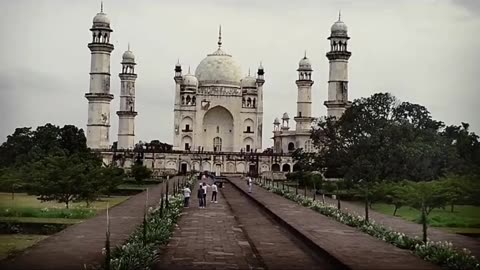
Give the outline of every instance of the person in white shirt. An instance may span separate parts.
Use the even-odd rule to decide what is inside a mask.
[[[187,184],[183,190],[184,194],[184,207],[188,208],[189,206],[189,200],[191,195],[191,191],[189,187],[188,186]]]
[[[218,189],[216,184],[214,182],[211,186],[212,190],[211,202],[217,203],[218,202],[217,199],[217,193]]]
[[[204,182],[203,183],[202,189],[204,190],[203,197],[203,205],[204,203],[203,207],[206,208],[206,203],[207,193],[207,189],[208,185]]]
[[[253,185],[251,177],[249,175],[247,182],[248,180],[247,184],[248,182],[248,192],[251,193],[252,191],[252,185]]]

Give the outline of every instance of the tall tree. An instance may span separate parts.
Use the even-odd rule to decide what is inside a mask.
[[[23,128],[16,128],[12,135],[7,136],[7,141],[3,143],[0,147],[0,167],[6,167],[14,165],[17,162],[22,163],[26,162],[28,157],[28,153],[33,146],[33,136],[34,134],[30,127],[25,127]]]
[[[434,179],[445,174],[453,150],[438,132],[444,123],[432,119],[427,109],[423,106],[406,102],[401,103],[394,97],[387,93],[379,93],[367,98],[357,99],[338,121],[328,119],[320,120],[317,127],[312,133],[314,143],[320,151],[317,160],[317,166],[326,167],[330,170],[334,168],[343,177],[357,181],[361,179],[367,183],[382,180],[395,180],[408,179],[417,181]]]
[[[456,154],[458,155],[458,160],[454,169],[454,173],[467,174],[480,174],[480,147],[479,136],[474,133],[469,131],[469,124],[461,122],[461,126],[450,125],[446,127],[442,134],[448,141],[448,143],[454,146],[456,150]]]
[[[94,176],[101,165],[101,159],[96,155],[89,153],[78,153],[70,156],[49,156],[41,160],[34,162],[27,167],[25,176],[30,187],[32,193],[39,196],[38,198],[43,201],[49,201],[54,200],[65,204],[68,209],[70,202],[77,200],[81,198],[90,201],[98,194],[98,178]]]

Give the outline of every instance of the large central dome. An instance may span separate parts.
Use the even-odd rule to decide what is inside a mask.
[[[220,48],[218,50],[204,58],[196,68],[195,75],[199,81],[200,85],[205,84],[219,84],[236,85],[240,85],[241,75],[241,70],[240,66],[236,63],[232,56],[226,53]]]

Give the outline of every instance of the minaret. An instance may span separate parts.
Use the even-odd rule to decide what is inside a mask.
[[[91,59],[90,86],[89,93],[84,94],[88,101],[87,143],[88,147],[94,149],[101,149],[110,147],[109,139],[110,117],[110,103],[114,96],[110,92],[110,53],[114,50],[114,46],[110,42],[110,35],[112,31],[110,27],[110,21],[103,11],[103,3],[100,12],[93,18],[93,25],[90,30],[93,37],[92,42],[87,45],[91,51]]]
[[[352,104],[348,99],[348,61],[351,55],[347,48],[349,38],[347,32],[347,27],[344,22],[341,21],[341,16],[339,13],[339,18],[337,22],[335,22],[331,28],[331,35],[329,38],[331,45],[331,51],[325,55],[329,59],[330,67],[328,86],[328,100],[323,103],[327,108],[327,117],[333,116],[339,119],[343,113]]]
[[[256,149],[260,151],[262,148],[263,126],[263,86],[265,82],[264,75],[265,73],[261,61],[257,71],[256,86],[257,84],[257,122],[256,120],[257,126],[257,136],[256,143],[257,141]]]
[[[296,131],[310,131],[313,119],[311,116],[311,103],[312,105],[311,92],[312,86],[315,82],[311,79],[312,71],[310,60],[306,57],[306,51],[304,57],[300,60],[299,64],[298,73],[298,79],[296,82],[298,90],[297,103],[297,116],[293,117],[296,122]]]
[[[118,149],[133,149],[135,144],[134,140],[135,138],[135,127],[134,120],[137,113],[135,110],[135,81],[137,77],[135,73],[135,56],[130,50],[130,45],[127,51],[124,52],[122,59],[122,71],[119,75],[121,80],[120,101],[120,110],[116,112],[119,117],[118,134]]]
[[[181,85],[183,81],[182,73],[182,69],[179,59],[176,64],[174,69],[175,75],[174,74],[175,86],[174,111],[174,128],[173,149],[176,150],[180,150],[181,148],[180,125],[182,112],[181,103]]]
[[[288,131],[290,127],[289,126],[289,119],[290,119],[287,113],[288,112],[285,112],[282,117],[282,123],[281,130],[284,131]]]

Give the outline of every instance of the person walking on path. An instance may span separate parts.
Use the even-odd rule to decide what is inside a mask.
[[[200,184],[200,185],[197,192],[197,197],[199,201],[199,208],[204,208],[204,190],[202,186],[202,184]]]
[[[189,207],[189,200],[191,195],[191,191],[189,187],[188,186],[187,184],[183,190],[184,194],[184,207],[187,208]]]
[[[205,208],[207,204],[206,205],[207,195],[207,189],[208,185],[204,182],[203,183],[202,189],[204,190],[203,195],[203,207]]]
[[[212,190],[211,202],[218,203],[217,198],[217,193],[218,189],[216,183],[215,185],[215,181],[211,186]]]
[[[251,193],[252,191],[252,184],[253,186],[252,180],[250,176],[249,175],[247,180],[248,188],[248,192]]]

